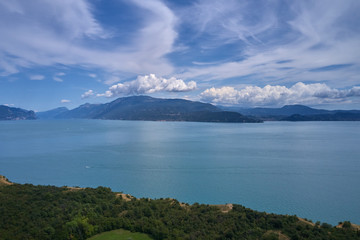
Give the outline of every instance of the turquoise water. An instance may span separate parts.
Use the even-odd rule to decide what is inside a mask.
[[[63,186],[95,187],[101,185],[139,197],[148,197],[152,198],[171,197],[183,202],[216,204],[237,203],[256,210],[286,214],[293,214],[313,220],[335,224],[340,221],[349,220],[360,225],[360,122],[268,122],[261,124],[248,124],[126,121],[88,120],[71,120],[53,121],[38,120],[34,121],[0,121],[0,174],[4,175],[14,182]]]

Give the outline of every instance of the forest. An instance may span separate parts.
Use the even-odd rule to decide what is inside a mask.
[[[79,239],[85,239],[102,232],[118,229],[124,229],[134,232],[145,233],[154,239],[307,239],[360,239],[360,231],[348,222],[344,222],[341,228],[332,226],[326,223],[312,223],[294,216],[270,214],[249,209],[243,206],[234,204],[230,210],[224,211],[221,207],[196,203],[192,205],[181,203],[173,199],[138,199],[125,194],[117,193],[106,187],[90,188],[80,188],[45,186],[37,186],[29,184],[0,184],[0,240],[35,239]]]

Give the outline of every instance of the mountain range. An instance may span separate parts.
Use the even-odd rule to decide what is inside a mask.
[[[266,121],[360,121],[360,110],[328,110],[311,108],[307,106],[301,105],[286,105],[280,108],[249,108],[227,107],[219,107],[224,110],[237,112],[242,114],[260,119]]]
[[[119,98],[111,102],[102,104],[91,104],[87,103],[71,110],[64,107],[57,108],[47,111],[34,113],[23,109],[10,107],[4,105],[0,106],[0,120],[50,119],[101,119],[124,120],[174,121],[213,122],[251,122],[274,121],[360,121],[360,110],[332,110],[316,109],[301,105],[287,105],[280,108],[244,108],[217,106],[207,103],[196,102],[182,99],[166,99],[154,98],[147,96],[133,96],[127,97]]]
[[[154,98],[147,96],[134,96],[130,97],[119,98],[111,102],[103,104],[91,104],[87,103],[71,110],[67,110],[63,108],[54,109],[49,111],[39,113],[38,118],[44,118],[67,119],[72,118],[99,119],[122,120],[138,120],[161,121],[181,121],[204,122],[261,122],[261,120],[244,116],[238,112],[225,111],[211,104],[191,101],[182,99],[164,99]]]

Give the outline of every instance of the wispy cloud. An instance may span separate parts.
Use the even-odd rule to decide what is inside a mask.
[[[156,0],[144,1],[132,1],[134,5],[144,12],[142,28],[135,29],[133,34],[134,38],[131,45],[119,45],[111,40],[111,36],[95,18],[91,11],[92,6],[87,0],[67,1],[58,0],[48,1],[43,0],[25,1],[15,0],[10,2],[6,1],[0,1],[0,25],[1,33],[0,56],[0,74],[7,75],[18,72],[20,68],[29,68],[35,66],[48,66],[57,64],[72,65],[79,65],[85,67],[97,67],[110,72],[117,71],[131,72],[135,74],[144,73],[150,71],[163,74],[169,74],[173,69],[164,56],[171,51],[176,37],[175,26],[176,18],[164,3]],[[112,48],[105,49],[95,43],[93,39],[105,39]],[[40,9],[48,9],[43,11]]]
[[[104,83],[108,85],[112,85],[113,84],[121,81],[120,77],[116,76],[111,76],[105,80]]]
[[[31,77],[30,75],[30,80],[44,80],[45,78],[45,76],[41,75],[32,75]]]
[[[62,79],[58,77],[53,77],[53,80],[57,82],[63,82],[63,79]]]
[[[291,1],[283,0],[229,0],[225,1],[211,0],[177,1],[155,0],[140,0],[118,1],[104,5],[101,1],[79,0],[35,0],[31,1],[14,0],[0,2],[0,76],[7,76],[6,83],[13,79],[31,78],[41,80],[48,76],[59,83],[66,79],[63,85],[75,83],[73,89],[84,89],[84,81],[89,80],[85,88],[94,91],[84,93],[82,97],[99,96],[112,96],[161,92],[166,96],[168,92],[197,90],[189,93],[188,97],[195,99],[199,92],[214,86],[217,94],[219,89],[237,95],[237,86],[279,86],[290,89],[300,81],[309,86],[314,83],[325,83],[330,89],[350,89],[359,85],[360,67],[360,29],[359,0],[321,0],[313,1],[295,0]],[[313,98],[318,101],[342,101],[343,98],[322,98],[318,96]],[[105,93],[100,83],[107,84],[110,88]],[[109,6],[119,7],[118,11],[109,11]],[[223,98],[209,97],[209,101],[219,101]],[[264,100],[264,104],[269,104],[271,100]],[[35,82],[28,81],[29,86]],[[226,97],[226,102],[232,102]]]
[[[235,42],[239,40],[251,45],[254,42],[261,43],[261,40],[256,36],[265,32],[277,24],[276,12],[272,11],[276,4],[268,1],[259,1],[255,3],[254,1],[242,1],[230,0],[225,2],[213,0],[201,0],[194,3],[185,13],[184,20],[186,22],[198,32],[197,37],[203,34],[211,35],[211,42],[205,42],[204,47],[209,48],[215,47],[221,44]],[[256,7],[256,11],[252,10]]]
[[[186,79],[195,78],[209,80],[221,80],[252,75],[246,81],[258,84],[265,84],[270,81],[293,83],[300,81],[325,81],[334,86],[344,87],[353,85],[359,82],[358,77],[360,73],[360,32],[356,25],[360,18],[354,9],[360,9],[360,2],[355,0],[339,1],[318,1],[314,2],[300,1],[293,1],[284,3],[280,1],[266,1],[261,4],[256,3],[259,8],[253,8],[254,1],[233,1],[227,6],[228,2],[216,2],[214,8],[210,8],[209,1],[200,1],[199,5],[195,4],[195,8],[200,11],[197,23],[198,33],[205,36],[217,35],[209,39],[199,37],[205,44],[214,44],[210,41],[218,40],[213,46],[218,47],[230,42],[236,42],[238,47],[232,50],[239,60],[233,60],[214,65],[203,65],[189,68],[176,76]],[[224,44],[219,44],[220,39]]]
[[[325,84],[315,83],[317,84],[306,84],[299,82],[289,88],[284,86],[274,85],[276,86],[268,85],[262,88],[255,86],[248,86],[242,89],[238,90],[232,87],[225,86],[220,88],[210,88],[201,93],[201,97],[203,101],[219,104],[224,104],[250,106],[265,106],[269,105],[276,106],[281,106],[287,104],[319,104],[333,102],[339,102],[346,101],[352,97],[360,97],[360,86],[356,86],[349,89],[342,90],[331,88]]]
[[[63,99],[59,102],[64,103],[70,103],[71,101],[67,99]]]
[[[154,74],[149,74],[151,75],[138,76],[136,80],[126,82],[117,84],[110,87],[109,90],[102,94],[97,94],[97,96],[114,97],[124,95],[130,95],[149,94],[157,92],[184,92],[191,91],[196,89],[196,82],[192,81],[185,83],[183,80],[174,78],[174,77],[168,79],[160,77],[158,77]]]
[[[54,77],[53,75],[53,80],[57,82],[63,82],[63,79],[59,77],[61,77],[67,75],[63,72],[57,72],[59,73],[55,73]]]

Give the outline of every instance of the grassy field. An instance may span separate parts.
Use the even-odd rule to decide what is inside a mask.
[[[148,235],[140,233],[133,233],[129,231],[121,229],[117,230],[115,230],[107,232],[102,233],[94,236],[88,239],[89,240],[152,240]]]

